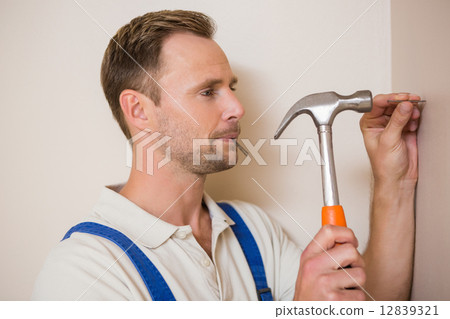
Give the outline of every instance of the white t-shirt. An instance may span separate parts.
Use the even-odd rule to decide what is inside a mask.
[[[169,286],[176,300],[257,300],[255,284],[245,256],[230,226],[235,224],[214,201],[205,193],[203,199],[209,210],[212,222],[212,261],[197,242],[189,225],[177,226],[167,223],[148,213],[112,189],[105,187],[99,200],[92,212],[84,221],[96,222],[117,229],[131,239],[141,249],[157,268]],[[123,250],[106,238],[83,233],[73,233],[71,237],[59,243],[49,255],[37,279],[32,297],[33,300],[151,300],[149,293],[137,270]],[[301,251],[269,217],[257,206],[241,201],[230,201],[254,236],[260,251],[264,265],[268,285],[272,290],[274,300],[292,300],[298,271]]]

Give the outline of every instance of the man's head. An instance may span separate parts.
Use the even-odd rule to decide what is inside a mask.
[[[233,92],[237,79],[231,69],[225,54],[212,38],[214,26],[210,18],[200,13],[184,11],[162,11],[148,14],[131,21],[129,25],[122,27],[114,38],[120,46],[113,41],[107,49],[102,67],[102,83],[109,102],[115,116],[128,138],[143,130],[149,129],[171,137],[170,142],[172,162],[185,170],[198,174],[206,174],[232,167],[229,159],[236,156],[236,151],[231,150],[239,131],[239,121],[245,112]],[[193,144],[195,139],[212,139],[202,151],[213,153],[220,147],[224,150],[223,161],[202,161],[202,165],[195,165],[193,159]],[[145,68],[146,73],[136,63]],[[154,36],[156,43],[151,42]]]
[[[150,12],[142,16],[135,18],[118,30],[116,34],[110,41],[104,55],[101,70],[101,81],[105,95],[108,101],[114,116],[127,138],[132,138],[120,105],[119,96],[124,89],[131,89],[140,92],[152,99],[155,105],[159,105],[161,94],[161,89],[157,83],[163,63],[160,57],[164,42],[173,34],[179,32],[188,32],[211,40],[215,32],[215,25],[213,20],[200,12],[177,10],[173,11],[165,10],[157,12]]]

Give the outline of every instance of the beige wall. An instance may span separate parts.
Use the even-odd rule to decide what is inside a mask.
[[[449,15],[450,11],[450,2],[446,0],[394,0],[392,4],[392,49],[393,57],[392,78],[394,90],[418,92],[427,102],[424,109],[419,137],[419,181],[417,191],[416,214],[416,245],[415,268],[412,299],[417,300],[450,300],[450,278],[448,274],[450,262],[450,237],[448,233],[450,226],[450,199],[449,195],[450,183],[450,154],[448,122],[450,115],[448,104],[450,100],[450,39],[449,35],[450,25]]]
[[[103,185],[124,181],[129,171],[125,164],[125,140],[112,118],[99,84],[100,61],[109,38],[74,1],[5,1],[0,2],[0,37],[3,48],[0,52],[1,96],[0,139],[2,155],[0,159],[0,202],[1,220],[0,241],[3,245],[0,267],[0,299],[28,299],[35,278],[48,252],[61,238],[66,230],[90,211]],[[239,0],[219,1],[93,1],[79,0],[80,4],[111,34],[132,18],[145,12],[166,8],[183,8],[203,11],[216,19],[219,29],[216,39],[226,52],[234,70],[240,79],[237,94],[246,106],[247,114],[242,123],[242,138],[249,138],[254,145],[259,138],[270,138],[287,110],[296,100],[310,93],[332,90],[348,95],[359,89],[369,89],[376,93],[390,91],[390,1],[380,0],[368,10],[373,0],[319,1],[274,1]],[[262,185],[309,233],[314,234],[319,229],[321,201],[320,168],[310,160],[295,168],[294,162],[306,137],[317,139],[312,119],[305,117],[295,120],[283,136],[298,138],[299,146],[289,148],[289,166],[279,166],[279,148],[265,143],[261,152],[268,166],[249,165],[211,176],[206,187],[215,198],[237,198],[257,203],[282,224],[294,240],[304,246],[311,240],[257,185],[252,178]],[[347,213],[348,223],[355,230],[364,248],[367,236],[370,172],[358,126],[359,114],[343,113],[335,121],[335,148],[341,200]],[[259,121],[252,125],[262,112],[298,78],[298,80]]]

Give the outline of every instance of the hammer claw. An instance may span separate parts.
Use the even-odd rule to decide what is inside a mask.
[[[286,128],[294,118],[303,113],[309,114],[312,118],[318,130],[321,156],[323,160],[323,164],[321,169],[322,175],[322,181],[325,215],[324,213],[323,223],[334,223],[345,227],[345,219],[342,208],[339,204],[339,201],[333,154],[331,134],[331,126],[336,115],[342,111],[347,110],[353,110],[361,113],[366,112],[370,112],[372,108],[372,96],[371,91],[360,91],[348,96],[342,96],[334,92],[328,92],[312,94],[305,97],[296,102],[286,114],[275,134],[274,138],[278,139]],[[337,215],[341,216],[336,219]]]

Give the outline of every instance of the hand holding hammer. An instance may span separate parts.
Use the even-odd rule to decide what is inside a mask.
[[[418,176],[417,165],[417,133],[421,110],[417,104],[424,102],[418,95],[403,93],[376,96],[373,100],[373,110],[363,116],[360,123],[374,175],[374,199],[371,212],[373,219],[369,243],[363,258],[357,250],[358,242],[352,231],[348,228],[339,226],[346,226],[342,208],[339,204],[335,174],[331,140],[331,125],[335,117],[340,111],[348,109],[367,113],[372,107],[372,98],[369,91],[360,91],[350,96],[341,96],[333,92],[314,94],[306,97],[297,102],[286,115],[275,135],[276,139],[298,114],[307,113],[311,115],[318,129],[321,154],[324,164],[322,168],[323,192],[324,197],[323,226],[308,246],[303,250],[296,284],[294,300],[364,300],[366,296],[373,300],[403,300],[408,298],[411,285],[414,241],[414,193]]]
[[[360,91],[348,96],[342,96],[334,92],[329,92],[314,94],[304,97],[292,106],[284,118],[275,135],[276,140],[294,118],[303,113],[309,114],[313,119],[319,133],[320,151],[323,162],[322,169],[322,179],[324,206],[322,210],[322,224],[327,226],[322,228],[312,241],[303,252],[300,262],[300,267],[296,285],[294,300],[365,300],[365,295],[361,289],[365,281],[364,262],[362,257],[357,250],[358,242],[352,231],[346,227],[346,221],[342,207],[339,203],[332,144],[332,135],[331,126],[336,115],[340,112],[346,110],[353,110],[359,112],[369,112],[372,108],[372,96],[370,91]]]

